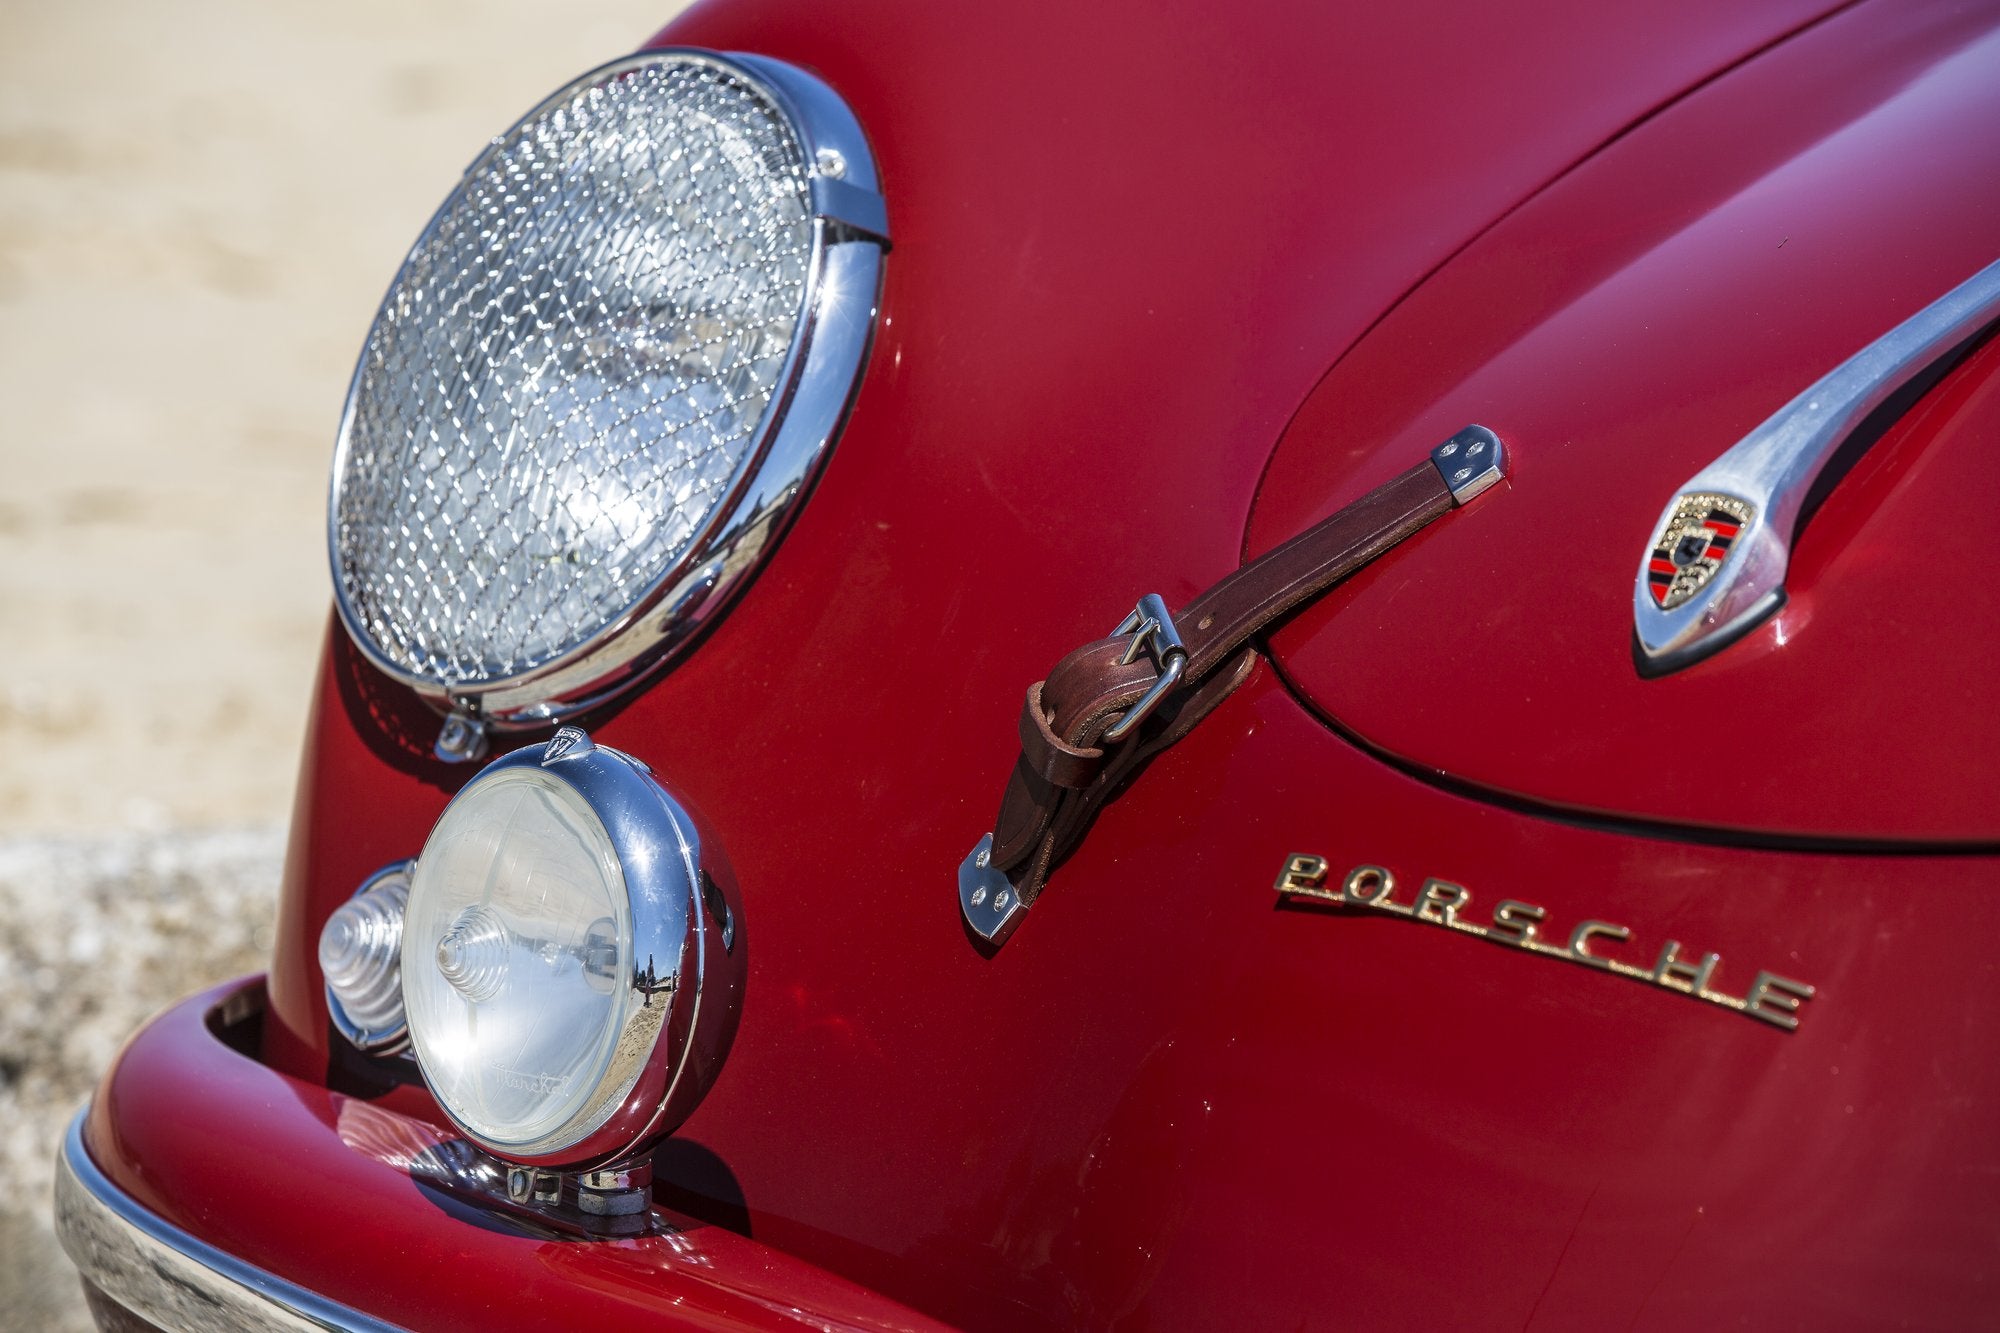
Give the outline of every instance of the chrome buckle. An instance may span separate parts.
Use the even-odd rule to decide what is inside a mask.
[[[1148,594],[1140,598],[1134,609],[1112,632],[1112,637],[1131,633],[1132,639],[1119,665],[1131,664],[1143,653],[1147,654],[1161,673],[1149,689],[1103,736],[1104,741],[1114,743],[1122,741],[1152,713],[1167,693],[1178,684],[1187,669],[1188,653],[1162,598],[1156,594]]]

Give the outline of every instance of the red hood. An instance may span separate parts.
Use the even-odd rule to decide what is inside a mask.
[[[1791,570],[1789,605],[1763,628],[1706,662],[1661,679],[1642,679],[1632,656],[1632,583],[1660,509],[1688,478],[1822,374],[2000,255],[2000,139],[1972,128],[2000,123],[1993,14],[1869,6],[1852,9],[1719,80],[1622,139],[1515,213],[1427,281],[1336,367],[1289,429],[1266,478],[1248,538],[1252,552],[1279,542],[1471,420],[1496,428],[1515,453],[1513,486],[1439,526],[1298,619],[1274,644],[1294,688],[1345,730],[1412,765],[1561,807],[1730,829],[1861,840],[1992,841],[2000,831],[1990,796],[2000,725],[1985,679],[2000,642],[1999,535],[1979,454],[2000,428],[2000,353],[1991,347],[1960,367],[1868,452],[1803,531]]]
[[[963,1323],[1011,1327],[1236,1322],[1252,1312],[1429,1309],[1434,1326],[1541,1308],[1562,1255],[1579,1255],[1577,1287],[1663,1292],[1656,1256],[1728,1249],[1719,1304],[1763,1308],[1741,1241],[1825,1182],[1823,1163],[1873,1123],[1828,1113],[1824,1082],[1777,1083],[1768,1047],[1727,1041],[1632,983],[1569,1001],[1510,970],[1548,966],[1495,947],[1434,964],[1427,933],[1271,911],[1268,877],[1288,850],[1402,859],[1400,874],[1471,876],[1483,903],[1515,892],[1572,922],[1642,920],[1728,954],[1733,976],[1768,965],[1884,1004],[1844,1003],[1795,1065],[1928,998],[1902,984],[1910,951],[1852,949],[1857,913],[1886,939],[1952,911],[1910,884],[1938,868],[1779,857],[1754,895],[1710,891],[1760,871],[1760,854],[1515,820],[1395,775],[1329,735],[1263,672],[1114,803],[1021,936],[992,958],[968,946],[950,875],[992,820],[1026,685],[1153,591],[1180,606],[1239,563],[1253,497],[1276,440],[1338,358],[1340,377],[1414,308],[1411,288],[1601,145],[1812,16],[1820,4],[1536,5],[1532,24],[1487,4],[1450,17],[1410,7],[931,6],[736,0],[688,14],[667,37],[808,64],[847,99],[874,140],[895,236],[871,363],[830,466],[752,588],[671,671],[588,722],[600,741],[642,756],[705,813],[745,889],[751,985],[727,1071],[681,1136],[723,1166],[718,1184],[766,1243]],[[264,1034],[266,1058],[305,1080],[326,1077],[329,1029],[312,944],[325,917],[373,870],[416,851],[465,772],[426,758],[438,721],[337,641],[328,659],[303,775]],[[1406,568],[1484,579],[1489,606],[1520,604],[1501,572],[1536,553],[1484,535],[1587,451],[1509,411],[1444,398],[1537,325],[1529,307],[1471,303],[1424,319],[1438,347],[1381,364],[1381,413],[1319,472],[1285,483],[1299,450],[1286,444],[1266,485],[1259,541],[1402,467],[1438,436],[1424,416],[1485,419],[1518,443],[1518,481],[1392,553],[1317,621],[1322,630]],[[1937,1136],[1929,1193],[1901,1189],[1907,1157],[1883,1158],[1863,1216],[1925,1217],[1947,1244],[1966,1237],[1962,1141]],[[1450,1281],[1411,1283],[1409,1261],[1466,1229],[1497,1238]],[[1323,1264],[1292,1255],[1313,1219],[1353,1202],[1372,1220]],[[1727,1115],[1679,1117],[1662,1150],[1634,1158],[1696,1066]],[[1582,1180],[1637,1181],[1574,1250]],[[1521,675],[1449,679],[1462,731]],[[1931,1049],[1888,1039],[1874,1066],[1917,1083],[1935,1072]],[[1664,1180],[1726,1221],[1689,1238],[1652,1183]],[[1369,726],[1434,701],[1409,685],[1370,694]],[[1946,934],[1940,975],[1976,978],[1977,947]],[[1919,1106],[1983,1107],[1963,1080],[1931,1083]],[[1818,1260],[1844,1267],[1876,1233],[1858,1223]],[[1766,385],[1824,365],[1806,345]],[[1452,338],[1493,340],[1454,371]],[[1618,592],[1628,592],[1638,550],[1620,545]],[[1635,544],[1662,501],[1647,484]],[[1349,1125],[1346,1139],[1272,1129]],[[1527,893],[1544,863],[1567,878]],[[1558,256],[1594,239],[1554,232]]]
[[[831,23],[823,9],[786,0],[737,0],[690,10],[661,40],[762,53],[811,67],[850,103],[875,147],[894,237],[871,362],[828,470],[756,585],[710,639],[624,714],[640,725],[692,698],[720,717],[771,713],[770,692],[805,678],[841,696],[840,749],[863,765],[893,740],[893,772],[853,774],[859,789],[887,793],[908,773],[953,775],[931,805],[970,826],[991,818],[992,778],[1013,763],[1021,691],[1073,646],[1102,634],[1149,591],[1179,606],[1237,565],[1258,481],[1287,421],[1339,357],[1429,272],[1609,139],[1831,8],[1826,0],[1699,0],[1655,9],[1570,0],[1526,6],[1346,4],[1305,17],[1289,6],[1187,7],[1170,16],[1115,7],[1038,4],[941,9],[859,0]],[[776,623],[811,659],[772,658],[764,628]],[[707,768],[691,733],[677,762]]]

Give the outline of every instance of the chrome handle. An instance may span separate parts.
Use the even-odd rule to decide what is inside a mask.
[[[1635,634],[1645,666],[1653,674],[1677,669],[1715,652],[1748,631],[1783,604],[1790,552],[1802,503],[1825,466],[1861,423],[1896,392],[1962,346],[2000,313],[2000,261],[1996,261],[1858,353],[1802,393],[1687,482],[1666,507],[1640,562],[1634,593]]]

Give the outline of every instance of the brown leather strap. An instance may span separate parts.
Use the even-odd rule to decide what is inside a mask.
[[[1023,749],[1006,788],[993,833],[989,864],[1008,878],[1023,905],[1034,902],[1051,872],[1079,843],[1100,810],[1151,758],[1181,738],[1251,674],[1258,662],[1252,638],[1454,506],[1453,495],[1438,467],[1428,459],[1317,525],[1225,577],[1173,618],[1188,656],[1183,678],[1138,728],[1115,745],[1102,739],[1157,681],[1162,670],[1149,655],[1125,662],[1134,642],[1129,634],[1098,640],[1073,651],[1027,693],[1020,729]]]

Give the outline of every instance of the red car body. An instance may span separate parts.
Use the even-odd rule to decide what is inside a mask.
[[[872,139],[895,232],[871,357],[830,466],[753,587],[692,654],[586,724],[669,779],[715,827],[741,882],[751,967],[735,1046],[712,1092],[660,1153],[656,1202],[676,1233],[590,1243],[521,1226],[426,1183],[410,1163],[451,1136],[422,1087],[374,1088],[335,1047],[313,948],[321,923],[373,870],[414,853],[469,769],[430,757],[437,716],[330,631],[303,763],[270,977],[186,1003],[137,1036],[102,1084],[82,1144],[107,1180],[174,1229],[338,1305],[408,1329],[787,1325],[964,1328],[1990,1326],[2000,1301],[2000,978],[1986,921],[2000,878],[1999,717],[1988,681],[2000,636],[1991,443],[2000,427],[2000,348],[1977,349],[1881,432],[1799,536],[1785,609],[1712,659],[1655,679],[1633,668],[1631,581],[1659,507],[1695,472],[1834,365],[2000,255],[2000,7],[1917,0],[1288,7],[920,6],[732,0],[697,7],[656,39],[794,61],[842,93]],[[1252,679],[1112,803],[1004,949],[976,948],[959,917],[953,871],[994,817],[1024,686],[1151,591],[1173,606],[1397,472],[1468,421],[1493,427],[1514,459],[1508,485],[1394,549],[1272,635]],[[1406,904],[1430,876],[1464,888],[1477,922],[1503,899],[1540,908],[1547,936],[1651,976],[1668,941],[1755,1014],[1377,912],[1281,899],[1272,881],[1297,856],[1391,871]]]

